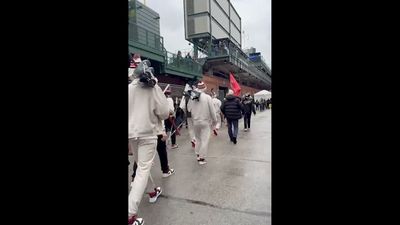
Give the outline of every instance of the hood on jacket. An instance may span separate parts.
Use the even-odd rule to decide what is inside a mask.
[[[237,99],[239,98],[233,95],[228,95],[224,98],[226,98],[226,100],[231,101],[235,99]]]

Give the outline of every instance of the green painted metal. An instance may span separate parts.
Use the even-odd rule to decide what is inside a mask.
[[[165,72],[180,76],[189,77],[189,78],[202,77],[202,65],[198,63],[194,60],[190,58],[184,58],[175,54],[169,52],[168,51],[166,55],[165,66]]]
[[[137,44],[129,44],[129,52],[139,53],[142,56],[159,62],[164,63],[165,58],[164,55],[155,54],[145,46],[140,46],[142,45],[135,43]]]
[[[133,23],[129,23],[129,39],[128,44],[130,52],[135,52],[141,54],[142,56],[162,63],[162,72],[182,77],[189,78],[202,77],[202,65],[201,65],[193,60],[179,57],[175,54],[165,51],[162,37],[147,30]]]
[[[210,51],[207,59],[210,60],[222,59],[226,58],[227,61],[232,63],[238,67],[248,72],[259,79],[267,83],[271,83],[271,77],[266,73],[258,69],[256,63],[255,63],[248,59],[248,57],[242,50],[237,48],[229,42],[228,46],[220,45],[222,46],[217,46],[215,45],[210,48]]]
[[[163,52],[164,50],[163,41],[163,37],[160,36],[152,32],[151,32],[144,28],[133,23],[129,23],[129,41],[143,45],[151,49],[154,53]]]

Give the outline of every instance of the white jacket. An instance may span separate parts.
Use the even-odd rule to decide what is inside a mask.
[[[175,110],[174,105],[173,99],[171,97],[167,97],[168,106],[171,114],[173,114]]]
[[[216,123],[217,121],[216,113],[215,111],[214,104],[213,104],[211,96],[203,92],[202,92],[199,97],[199,101],[189,99],[187,107],[189,112],[191,112],[191,116],[193,120],[193,122],[203,122],[205,121],[211,123]]]
[[[213,104],[214,104],[215,112],[218,114],[220,114],[220,108],[222,103],[221,102],[218,98],[212,98]]]
[[[162,127],[162,123],[161,120],[166,120],[169,116],[169,109],[167,100],[161,88],[157,85],[153,88],[149,88],[143,87],[139,84],[138,79],[134,79],[128,87],[129,98],[128,103],[128,116],[129,120],[128,125],[128,138],[156,138],[157,134],[159,134]]]

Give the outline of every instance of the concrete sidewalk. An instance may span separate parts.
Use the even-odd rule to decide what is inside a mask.
[[[139,216],[144,218],[146,225],[231,225],[235,224],[246,225],[271,224],[271,110],[257,112],[257,116],[252,116],[251,129],[248,133],[243,131],[243,118],[239,122],[239,132],[237,145],[230,143],[225,124],[221,129],[218,136],[211,137],[206,165],[198,165],[196,156],[190,142],[186,128],[181,129],[181,136],[177,136],[178,149],[168,150],[168,155],[170,167],[175,169],[175,174],[167,178],[162,178],[159,159],[157,154],[152,169],[152,175],[157,185],[163,187],[163,192],[155,204],[149,203],[147,195],[143,197],[139,210]],[[151,182],[149,181],[147,190],[151,190]],[[132,163],[128,169],[132,175]]]

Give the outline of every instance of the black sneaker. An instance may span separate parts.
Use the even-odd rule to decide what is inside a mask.
[[[235,136],[233,139],[233,143],[236,144],[237,144],[237,138]]]
[[[166,178],[174,174],[175,170],[173,169],[169,169],[169,171],[165,173],[162,174],[162,177],[165,178]]]
[[[204,158],[200,158],[198,161],[200,165],[203,165],[207,163],[207,162]]]

